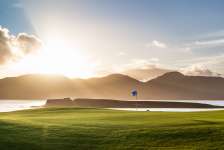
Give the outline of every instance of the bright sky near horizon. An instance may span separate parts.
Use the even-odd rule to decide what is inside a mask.
[[[62,74],[71,77],[88,77],[135,68],[159,67],[195,73],[202,72],[214,72],[224,74],[224,0],[218,0],[139,0],[37,0],[0,0],[0,77],[13,76],[30,73],[41,73]]]

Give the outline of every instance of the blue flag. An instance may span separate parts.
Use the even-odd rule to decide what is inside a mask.
[[[137,96],[138,92],[137,94],[137,89],[136,91],[135,89],[131,91],[131,95],[133,96]]]

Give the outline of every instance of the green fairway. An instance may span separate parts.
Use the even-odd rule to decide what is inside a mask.
[[[34,150],[48,149],[51,150],[67,150],[80,149],[84,150],[91,149],[114,149],[166,149],[224,149],[224,111],[208,112],[190,112],[186,113],[158,112],[135,112],[108,110],[101,109],[55,108],[47,108],[43,109],[30,110],[7,113],[0,113],[0,150]]]

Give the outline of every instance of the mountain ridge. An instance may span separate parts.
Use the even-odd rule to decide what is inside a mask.
[[[29,75],[25,75],[17,77],[12,77],[0,79],[0,99],[38,99],[61,98],[65,97],[80,98],[95,98],[118,99],[123,99],[134,100],[135,98],[131,96],[130,92],[134,89],[137,89],[139,93],[138,95],[139,99],[159,99],[157,100],[166,99],[196,99],[200,100],[205,99],[214,99],[219,100],[224,99],[224,78],[220,77],[189,76],[184,75],[178,72],[168,72],[154,79],[150,80],[146,82],[139,81],[127,75],[119,74],[112,74],[107,76],[94,78],[84,79],[72,79],[62,76]]]

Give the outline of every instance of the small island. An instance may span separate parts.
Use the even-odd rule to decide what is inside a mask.
[[[137,108],[135,107],[142,108],[223,108],[222,106],[218,106],[207,104],[198,103],[194,102],[181,102],[161,101],[151,101],[147,100],[143,101],[134,100],[130,101],[124,100],[102,99],[94,99],[80,98],[74,99],[68,98],[64,98],[62,99],[48,99],[45,106],[48,107],[53,107],[57,106],[66,107],[74,107],[101,108]]]

